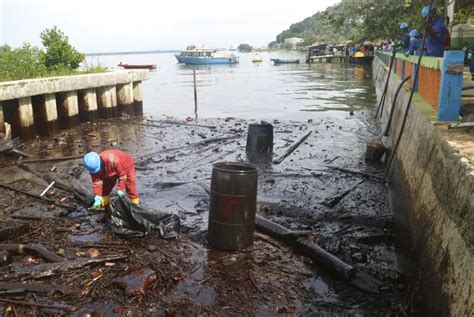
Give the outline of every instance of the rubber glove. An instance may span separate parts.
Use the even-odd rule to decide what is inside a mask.
[[[94,203],[92,207],[94,209],[98,209],[102,208],[103,202],[103,200],[101,196],[95,196],[94,199]]]
[[[119,190],[117,190],[117,195],[121,198],[122,198],[126,195],[125,194],[123,191]]]

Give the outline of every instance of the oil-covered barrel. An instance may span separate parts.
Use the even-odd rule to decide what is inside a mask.
[[[257,195],[257,186],[258,178],[256,166],[249,164],[229,162],[222,162],[213,164],[211,183],[211,190],[209,220],[208,229],[208,242],[211,247],[223,250],[239,250],[247,247],[253,244],[253,237],[255,225],[255,219]]]
[[[246,151],[247,159],[251,162],[264,162],[272,160],[273,146],[273,126],[267,122],[263,121],[259,124],[257,123],[249,125],[247,138]]]

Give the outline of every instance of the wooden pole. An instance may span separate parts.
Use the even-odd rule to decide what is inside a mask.
[[[194,92],[194,100],[195,106],[194,111],[195,115],[195,119],[196,121],[198,117],[197,112],[197,92],[196,75],[196,71],[197,70],[193,69],[193,74]]]

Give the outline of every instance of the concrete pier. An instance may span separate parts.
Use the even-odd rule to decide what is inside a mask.
[[[119,115],[118,106],[120,106],[120,111],[132,115],[141,115],[143,111],[142,81],[148,79],[148,70],[128,70],[73,76],[67,76],[4,82],[0,82],[0,125],[3,129],[3,121],[11,124],[13,137],[20,137],[28,140],[37,134],[46,136],[54,134],[58,130],[58,126],[63,129],[67,129],[76,125],[81,121],[85,122],[94,121],[98,118],[109,118]]]
[[[18,99],[18,106],[17,110],[16,115],[18,119],[19,127],[19,131],[20,135],[23,140],[29,140],[35,137],[35,130],[32,101],[31,97],[23,97]]]
[[[125,113],[129,115],[134,115],[134,94],[133,83],[126,83],[128,84],[123,84],[117,85],[117,103],[119,114]]]
[[[116,86],[112,86],[111,91],[111,98],[112,104],[113,114],[115,117],[119,116],[118,106],[117,97],[117,90]]]
[[[42,136],[49,136],[53,135],[59,131],[59,125],[57,107],[56,98],[55,94],[47,94],[43,95],[32,97],[33,104],[34,118],[38,134]]]
[[[99,117],[104,119],[111,118],[117,115],[116,92],[115,86],[108,86],[106,87],[98,87],[96,91],[97,100],[98,106]]]
[[[94,89],[85,89],[78,92],[79,115],[81,122],[92,122],[98,120],[98,108],[96,90]]]
[[[138,82],[134,82],[133,85],[133,91],[134,107],[134,111],[135,115],[143,115],[143,101],[142,82],[140,81]]]
[[[56,94],[58,99],[58,103],[59,109],[58,109],[60,124],[61,129],[67,129],[79,125],[79,113],[78,100],[78,96],[76,91],[70,91],[68,92],[60,93]]]

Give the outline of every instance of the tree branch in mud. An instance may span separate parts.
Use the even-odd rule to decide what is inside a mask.
[[[283,155],[273,161],[273,164],[279,164],[295,151],[309,136],[312,132],[312,130],[311,130],[298,141],[291,146]]]
[[[83,157],[83,155],[79,156],[72,156],[58,157],[39,159],[33,159],[21,160],[17,163],[22,164],[33,163],[50,162],[59,161],[72,160],[79,159]]]
[[[194,124],[190,124],[182,122],[173,121],[167,120],[154,120],[148,119],[145,121],[150,122],[159,123],[173,125],[177,125],[193,127],[207,128],[212,129],[216,129],[216,126],[208,125]]]
[[[162,150],[153,152],[139,156],[138,159],[142,159],[152,157],[158,154],[171,152],[193,147],[205,145],[216,142],[224,141],[241,138],[242,136],[239,134],[231,136],[219,137],[207,139],[194,143],[175,148],[164,149]]]
[[[14,273],[12,274],[16,277],[27,276],[33,278],[41,278],[56,275],[54,274],[66,272],[70,270],[78,269],[86,266],[90,266],[107,262],[125,260],[128,258],[127,255],[111,255],[113,256],[108,256],[86,259],[71,260],[55,263],[50,263],[40,264],[30,267],[26,267],[14,268]]]
[[[356,188],[366,180],[365,177],[364,179],[360,181],[350,188],[346,190],[331,197],[329,197],[323,202],[323,206],[324,205],[331,208],[335,206],[345,197],[353,190]]]
[[[66,209],[69,210],[75,209],[75,207],[70,205],[60,204],[62,203],[56,203],[54,200],[39,196],[39,195],[34,194],[18,189],[12,187],[4,184],[0,184],[0,187],[26,195],[30,197],[35,198],[44,202],[58,206]]]
[[[279,239],[292,246],[298,251],[304,255],[310,258],[318,265],[354,286],[362,290],[372,293],[379,293],[382,282],[376,279],[372,276],[353,267],[332,254],[323,249],[308,237],[300,237],[302,232],[294,231],[288,229],[257,214],[256,221],[256,229],[265,233],[274,238]]]
[[[56,309],[65,310],[72,312],[76,310],[77,308],[73,306],[62,304],[45,304],[26,301],[22,301],[9,299],[0,299],[0,302],[8,303],[13,304],[26,306],[30,306],[44,308]]]
[[[56,262],[61,262],[65,261],[65,258],[57,255],[47,250],[44,246],[37,244],[0,244],[0,250],[7,251],[11,253],[17,254],[21,255],[27,253],[31,253],[39,256],[46,260],[46,261],[55,263]]]
[[[42,179],[48,183],[55,182],[55,187],[70,193],[73,194],[76,199],[88,207],[90,202],[92,199],[92,195],[90,195],[88,191],[79,187],[75,188],[63,182],[57,178],[50,175],[50,173],[42,174],[38,172],[34,169],[29,166],[21,163],[17,165],[24,170]]]

